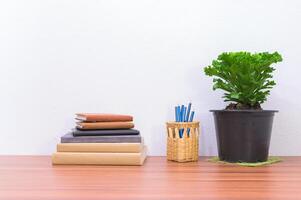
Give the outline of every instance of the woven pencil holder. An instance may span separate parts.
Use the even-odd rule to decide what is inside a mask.
[[[167,159],[172,161],[183,162],[187,162],[196,161],[198,160],[199,138],[199,122],[168,122],[166,123],[167,127]],[[180,132],[182,133],[182,137],[180,139]]]

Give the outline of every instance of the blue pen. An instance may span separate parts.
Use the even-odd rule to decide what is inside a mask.
[[[177,123],[178,120],[177,107],[176,105],[175,110],[175,119]]]

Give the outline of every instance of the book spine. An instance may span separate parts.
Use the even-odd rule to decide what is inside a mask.
[[[60,152],[94,152],[113,153],[138,153],[142,151],[143,144],[139,143],[60,143],[58,144],[57,145],[57,151]]]
[[[145,158],[146,157],[145,152],[141,153],[74,153],[68,152],[70,153],[62,152],[57,152],[52,155],[52,163],[55,164],[68,164],[89,165],[142,165]]]

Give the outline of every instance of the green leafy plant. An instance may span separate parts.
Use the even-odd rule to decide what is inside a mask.
[[[272,79],[272,73],[275,69],[270,65],[282,61],[282,56],[277,52],[271,53],[265,52],[252,54],[248,52],[231,52],[220,54],[216,60],[213,60],[211,65],[204,68],[205,74],[211,77],[214,77],[213,81],[214,83],[213,90],[220,89],[226,91],[223,97],[225,101],[236,102],[231,104],[225,109],[261,109],[260,104],[266,101],[271,89],[276,83]]]

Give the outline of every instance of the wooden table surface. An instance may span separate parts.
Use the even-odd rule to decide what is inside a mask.
[[[113,199],[131,200],[140,199],[165,199],[169,200],[174,199],[184,200],[197,199],[222,199],[226,200],[241,199],[282,199],[301,199],[301,157],[283,157],[283,162],[269,166],[253,168],[211,163],[202,158],[199,162],[189,163],[178,163],[166,161],[165,157],[149,157],[143,166],[52,166],[50,157],[46,156],[0,156],[0,200],[8,200],[15,199],[30,200],[34,199],[39,200],[45,199],[54,200],[77,200],[104,199],[108,200]]]

